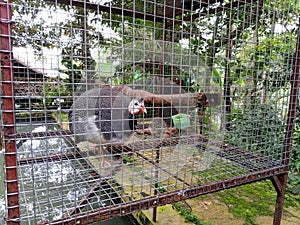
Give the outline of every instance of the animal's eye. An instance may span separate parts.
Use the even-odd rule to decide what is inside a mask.
[[[138,106],[138,102],[135,102],[134,105],[137,106]]]

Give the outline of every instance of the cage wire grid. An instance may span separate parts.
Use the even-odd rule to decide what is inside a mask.
[[[139,211],[260,180],[270,178],[278,192],[273,224],[280,224],[291,149],[298,93],[298,82],[300,62],[298,3],[286,2],[276,5],[271,1],[236,0],[228,1],[173,1],[79,1],[75,0],[15,1],[0,0],[1,20],[1,118],[3,122],[1,128],[4,158],[6,207],[5,220],[7,224],[87,224],[127,215]]]

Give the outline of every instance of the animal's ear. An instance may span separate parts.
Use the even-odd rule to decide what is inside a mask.
[[[140,101],[142,103],[144,103],[144,98],[140,98],[139,102]]]

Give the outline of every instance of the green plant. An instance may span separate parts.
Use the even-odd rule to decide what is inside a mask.
[[[59,71],[68,75],[68,77],[62,80],[65,84],[65,88],[68,93],[72,93],[73,90],[76,90],[76,87],[81,80],[82,76],[81,70],[82,72],[82,66],[77,65],[73,60],[66,58],[65,58],[61,60],[62,65],[63,65],[68,69],[64,70],[61,70]]]
[[[47,81],[44,86],[43,92],[46,97],[45,99],[45,103],[47,108],[55,106],[59,106],[65,102],[72,102],[72,98],[74,91],[79,83],[81,79],[81,75],[82,77],[80,66],[76,65],[72,60],[68,59],[64,59],[60,62],[68,69],[62,70],[60,70],[60,72],[65,74],[68,76],[65,78],[52,78]]]
[[[134,160],[132,157],[126,154],[122,154],[121,157],[123,160],[124,162],[125,160],[126,164],[132,164]]]
[[[290,172],[290,173],[288,177],[288,183],[287,187],[288,191],[292,193],[293,194],[299,194],[300,190],[300,173]]]
[[[255,217],[260,215],[265,216],[272,216],[274,212],[271,206],[275,201],[276,193],[273,188],[271,182],[262,182],[245,185],[231,189],[225,191],[220,193],[221,199],[228,207],[231,213],[236,217],[245,219],[246,224],[256,225]]]
[[[236,111],[232,116],[231,130],[228,134],[228,142],[233,145],[240,147],[246,150],[253,151],[260,154],[267,156],[273,159],[280,159],[282,150],[284,145],[285,129],[284,122],[278,115],[275,109],[269,104],[260,104],[256,103],[255,105],[252,105],[243,111]]]
[[[212,223],[203,221],[197,217],[197,216],[192,213],[192,209],[186,204],[188,203],[179,202],[175,202],[177,203],[173,203],[173,207],[179,212],[180,212],[181,216],[183,216],[185,218],[185,222],[190,222],[197,225],[212,225],[210,224]]]
[[[261,216],[269,216],[273,217],[274,213],[274,207],[276,200],[276,192],[270,180],[264,180],[266,181],[257,182],[225,190],[218,193],[217,194],[220,198],[221,201],[225,203],[228,207],[230,212],[236,217],[245,219],[245,224],[250,225],[258,225],[256,222],[256,217]],[[288,207],[291,206],[298,209],[300,208],[299,201],[300,196],[292,195],[287,193],[285,197],[284,207]]]
[[[297,113],[295,123],[295,127],[293,135],[293,145],[290,163],[289,173],[288,182],[287,188],[289,192],[295,195],[299,194],[300,192],[300,117],[299,106],[297,109]]]
[[[66,101],[70,101],[68,99],[72,96],[72,92],[69,90],[68,89],[66,83],[65,84],[64,80],[58,80],[58,78],[51,78],[44,86],[43,92],[46,97],[45,98],[45,103],[47,108],[50,108],[54,106],[57,106]]]

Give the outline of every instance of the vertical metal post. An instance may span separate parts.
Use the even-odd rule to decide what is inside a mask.
[[[300,68],[300,16],[299,18],[298,29],[297,48],[296,46],[295,62],[293,74],[291,78],[291,86],[289,106],[288,114],[287,119],[286,132],[284,150],[282,157],[282,163],[288,167],[291,155],[292,147],[293,134],[295,122],[295,118],[298,101],[298,96]],[[288,175],[286,172],[285,174],[279,175],[272,178],[273,185],[274,185],[277,192],[277,197],[274,216],[273,225],[280,225],[283,210],[284,198],[285,194]]]
[[[286,135],[285,140],[284,151],[282,157],[283,164],[288,166],[291,153],[292,144],[294,127],[295,123],[295,118],[298,101],[299,76],[300,74],[300,23],[298,26],[298,34],[296,51],[293,75],[291,77],[291,87],[289,104],[288,117],[287,115]],[[300,16],[299,18],[299,24],[300,22]]]
[[[273,221],[273,225],[280,225],[283,211],[284,201],[285,194],[287,181],[288,175],[287,173],[283,174],[282,174],[272,177],[271,180],[277,192],[277,197],[275,207],[275,211]]]
[[[11,42],[12,32],[12,28],[11,19],[12,17],[11,0],[0,0],[0,58],[2,78],[2,112],[5,153],[5,171],[6,193],[6,203],[7,211],[6,220],[8,225],[13,225],[20,224],[19,200],[18,191],[17,168],[17,162],[16,145],[15,141],[12,137],[15,133],[15,118],[14,109],[13,86],[13,58]]]

